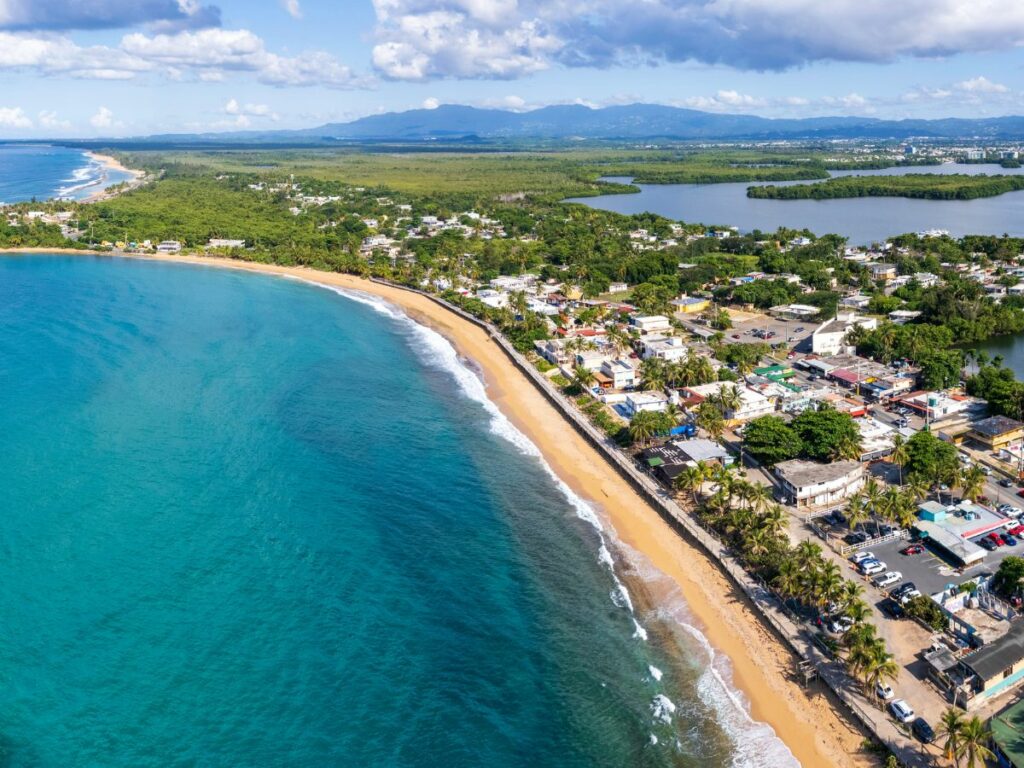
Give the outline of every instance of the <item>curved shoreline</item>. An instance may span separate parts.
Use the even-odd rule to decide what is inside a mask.
[[[596,506],[626,549],[636,551],[677,587],[714,650],[730,658],[733,682],[746,696],[753,719],[768,723],[804,766],[841,766],[870,763],[859,749],[864,736],[823,697],[819,688],[812,700],[792,681],[793,657],[758,618],[743,595],[708,556],[681,538],[647,503],[520,373],[486,332],[423,295],[341,274],[218,258],[164,255],[129,257],[135,259],[227,268],[284,276],[373,294],[403,309],[411,318],[432,328],[450,340],[461,355],[474,361],[483,373],[490,399],[538,448],[553,469],[576,493]],[[662,603],[670,590],[637,577],[629,587],[642,592],[642,602],[653,607]],[[113,254],[73,249],[10,249],[8,253],[27,253],[117,256]]]

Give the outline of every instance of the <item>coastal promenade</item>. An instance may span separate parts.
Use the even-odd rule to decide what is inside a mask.
[[[814,670],[817,677],[827,685],[856,721],[868,730],[909,768],[920,768],[935,765],[934,758],[917,741],[900,731],[884,710],[872,706],[861,694],[859,683],[849,676],[841,662],[831,658],[812,642],[811,633],[790,615],[772,592],[753,578],[720,542],[677,504],[670,494],[647,474],[639,470],[607,436],[597,428],[493,326],[437,296],[386,281],[370,278],[374,282],[393,288],[419,294],[485,331],[515,366],[572,425],[659,514],[679,535],[701,547],[721,568],[748,599],[761,618],[789,648],[798,660]]]

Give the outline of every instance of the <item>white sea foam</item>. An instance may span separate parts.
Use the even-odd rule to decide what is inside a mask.
[[[656,681],[660,681],[663,675],[662,671],[658,668],[652,665],[648,667],[651,677]]]
[[[668,725],[672,723],[672,717],[676,711],[676,705],[665,694],[657,694],[652,701],[651,706],[652,715],[655,721]]]
[[[85,190],[103,184],[108,178],[103,164],[95,160],[90,159],[87,164],[73,171],[71,177],[63,180],[64,186],[57,189],[57,197],[62,198],[74,197]]]
[[[420,342],[415,348],[426,363],[450,373],[466,396],[482,405],[491,417],[490,429],[528,456],[535,457],[580,518],[591,524],[601,537],[597,559],[608,568],[615,583],[610,597],[615,604],[630,611],[635,628],[634,637],[647,641],[647,632],[637,619],[628,591],[616,573],[615,562],[607,543],[613,533],[606,530],[596,512],[561,479],[544,459],[538,448],[508,420],[488,397],[484,383],[459,357],[454,347],[439,333],[414,321],[399,309],[384,300],[365,293],[303,280],[365,305],[399,323]],[[733,762],[734,768],[800,768],[797,760],[768,724],[756,721],[750,715],[748,703],[742,693],[733,686],[728,659],[716,652],[702,632],[693,624],[681,596],[672,605],[659,611],[659,618],[666,618],[682,627],[706,654],[707,664],[698,681],[697,689],[701,699],[715,710],[718,724],[735,744]],[[647,581],[668,578],[647,564],[645,558],[617,542],[619,550],[629,553],[630,565]],[[651,704],[655,720],[669,724],[677,706],[663,694],[657,694]],[[661,671],[652,666],[649,671],[656,680],[661,680]]]

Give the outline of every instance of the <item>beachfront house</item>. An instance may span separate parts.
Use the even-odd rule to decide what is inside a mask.
[[[736,384],[728,382],[715,382],[711,383],[682,388],[680,392],[681,397],[696,406],[705,400],[716,398],[724,386],[735,387],[740,398],[739,407],[727,409],[724,415],[726,421],[734,424],[748,421],[762,416],[769,415],[775,412],[775,403],[764,395],[741,384]]]
[[[645,392],[631,393],[626,396],[623,406],[629,419],[631,419],[641,412],[664,412],[668,406],[669,400],[668,396],[661,392],[655,392]]]
[[[800,510],[811,512],[837,508],[864,485],[864,469],[859,461],[842,461],[825,464],[801,460],[790,460],[776,465],[775,473],[779,483],[780,494],[784,502],[795,506]]]
[[[643,359],[658,358],[668,362],[678,361],[685,358],[688,353],[688,348],[679,337],[667,337],[643,342]]]
[[[641,334],[659,333],[663,333],[671,331],[672,327],[669,319],[662,315],[652,315],[648,316],[635,316],[630,319],[630,323],[639,330]]]
[[[160,242],[155,249],[160,253],[175,254],[180,253],[182,247],[180,242],[168,240]]]
[[[606,360],[601,364],[600,372],[609,379],[611,387],[618,390],[631,389],[639,383],[639,375],[635,367],[629,360],[623,359]]]

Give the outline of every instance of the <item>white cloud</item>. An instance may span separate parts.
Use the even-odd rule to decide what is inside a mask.
[[[150,35],[138,32],[125,35],[117,48],[106,46],[81,47],[65,36],[33,33],[0,32],[0,70],[31,70],[44,75],[103,80],[128,80],[144,75],[162,75],[173,80],[182,80],[189,76],[204,82],[224,80],[227,72],[249,74],[262,83],[277,86],[320,85],[333,88],[352,88],[367,87],[370,81],[359,77],[328,53],[315,51],[288,57],[268,51],[262,39],[249,30],[207,29]]]
[[[983,76],[979,76],[974,78],[956,83],[953,87],[958,90],[970,93],[987,94],[1007,93],[1009,90],[1008,86],[993,82]]]
[[[281,0],[281,4],[288,14],[295,19],[301,19],[303,15],[299,0]]]
[[[693,61],[754,70],[780,70],[817,61],[887,62],[902,57],[943,57],[960,53],[1005,50],[1024,45],[1024,2],[1006,0],[829,0],[638,0],[372,0],[378,21],[372,62],[386,78],[414,80],[448,77],[510,78],[525,75],[554,65],[607,67],[618,64]]]
[[[272,110],[267,104],[240,103],[237,99],[231,99],[224,105],[224,110],[225,114],[244,118],[247,125],[250,118],[265,118],[274,121],[279,120],[279,115]]]
[[[28,129],[33,127],[33,122],[24,112],[22,108],[18,107],[0,107],[0,126],[8,128]]]
[[[113,127],[115,124],[113,112],[105,106],[101,106],[95,114],[90,119],[90,125],[98,129],[105,129]]]
[[[0,29],[25,30],[53,30],[126,28],[142,24],[170,29],[197,28],[220,25],[220,8],[210,5],[203,5],[197,0],[80,0],[73,2],[66,0],[0,0]]]
[[[72,126],[70,122],[59,118],[57,111],[50,111],[44,110],[39,112],[38,117],[38,122],[41,128],[52,129],[69,130]]]
[[[442,103],[436,98],[432,97],[429,97],[423,101],[422,106],[424,109],[431,110],[437,109]]]

